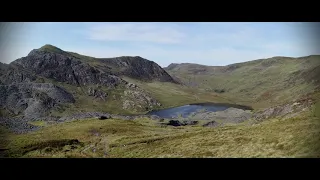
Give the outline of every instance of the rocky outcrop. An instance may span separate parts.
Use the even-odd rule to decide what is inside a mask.
[[[156,63],[138,56],[124,56],[120,57],[112,58],[107,58],[99,59],[99,63],[100,62],[110,67],[113,67],[113,69],[117,69],[116,74],[119,75],[124,75],[133,78],[141,80],[151,81],[155,80],[156,81],[169,82],[176,83],[172,77],[163,69]]]
[[[123,109],[135,109],[143,111],[157,107],[161,106],[161,105],[158,101],[153,98],[147,93],[143,90],[134,84],[130,83],[128,83],[127,86],[127,90],[124,91],[123,102]]]
[[[167,125],[174,126],[182,126],[183,124],[178,120],[170,120]]]
[[[298,101],[291,103],[286,104],[273,107],[265,109],[261,111],[255,113],[253,116],[254,119],[260,121],[267,119],[280,117],[284,118],[288,118],[298,114],[299,113],[306,110],[310,107],[311,107],[313,103],[314,103],[312,99],[305,98],[307,99],[302,99]]]
[[[75,101],[72,95],[62,88],[49,83],[17,83],[19,84],[4,85],[0,85],[0,107],[5,109],[11,112],[16,115],[21,114],[27,117],[39,117],[44,115],[52,108],[56,105],[62,103],[74,103]]]
[[[94,97],[105,101],[108,95],[108,94],[101,90],[94,88],[90,87],[89,89],[88,87],[88,93],[87,91],[88,96],[92,96]]]
[[[22,83],[25,82],[31,82],[36,81],[37,77],[36,75],[18,66],[3,64],[1,64],[2,68],[0,68],[0,80],[1,84]]]
[[[172,126],[181,126],[194,125],[198,124],[198,121],[188,120],[178,121],[180,120],[169,120],[169,123],[168,121],[167,125]]]

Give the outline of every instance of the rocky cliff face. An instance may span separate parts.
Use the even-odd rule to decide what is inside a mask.
[[[37,76],[33,73],[19,66],[3,64],[0,64],[1,65],[0,72],[0,83],[3,84],[19,83],[26,82],[31,82],[36,80],[37,78]]]

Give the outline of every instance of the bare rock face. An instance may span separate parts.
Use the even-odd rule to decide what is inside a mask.
[[[36,81],[37,77],[36,75],[18,66],[11,66],[6,64],[2,64],[1,62],[0,67],[1,65],[0,72],[0,80],[1,84],[7,84],[16,83],[29,82]]]
[[[90,87],[89,89],[88,87],[88,93],[87,91],[88,96],[92,96],[98,99],[104,100],[105,101],[108,95],[106,94],[108,93],[106,93],[101,90],[94,88]]]
[[[9,118],[1,117],[0,118],[0,125],[5,127],[9,129],[14,132],[19,134],[28,132],[33,131],[40,129],[39,127],[29,124],[25,119],[25,118],[20,116],[20,117]]]
[[[8,110],[13,113],[17,115],[21,113],[27,117],[39,117],[43,115],[47,112],[57,104],[64,103],[74,103],[75,101],[72,95],[62,88],[49,83],[17,83],[19,84],[4,85],[0,85],[0,107]]]
[[[158,102],[158,101],[154,99],[147,93],[135,85],[133,84],[129,84],[129,89],[124,91],[123,102],[123,109],[132,109],[147,110],[150,108],[158,107],[162,105]]]

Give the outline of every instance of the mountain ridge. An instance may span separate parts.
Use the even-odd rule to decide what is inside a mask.
[[[266,107],[294,99],[306,94],[311,93],[320,89],[320,55],[312,55],[297,58],[277,56],[271,58],[254,60],[250,61],[232,64],[225,66],[209,66],[185,63],[172,65],[164,68],[172,77],[175,77],[180,80],[182,84],[191,87],[217,93],[240,102],[252,104],[257,107]]]
[[[31,102],[36,102],[40,103],[42,108],[54,113],[64,112],[71,108],[75,111],[82,110],[88,111],[85,108],[94,109],[95,105],[106,111],[121,111],[130,113],[137,112],[143,112],[151,108],[161,106],[161,104],[141,88],[123,79],[124,76],[146,81],[159,81],[163,82],[176,83],[171,76],[156,63],[140,57],[123,56],[114,58],[103,58],[99,59],[68,52],[54,46],[46,44],[38,49],[31,50],[27,56],[19,58],[8,64],[1,64],[0,83],[2,87],[1,95],[4,97],[15,96],[22,101],[27,103],[13,105],[10,100],[10,108],[8,105],[7,98],[3,100],[0,105],[0,109],[7,111],[11,114],[29,116],[33,114],[40,116],[45,116],[49,112],[35,113],[39,107],[26,109],[28,106],[33,107]],[[74,97],[75,101],[69,101],[67,104],[62,101],[52,101],[52,103],[46,104],[47,100],[51,102],[50,97],[43,99],[43,101],[38,101],[36,96],[26,96],[29,100],[24,100],[24,91],[31,91],[32,87],[37,86],[42,86],[46,83],[69,93]],[[29,87],[27,88],[22,88],[18,91],[6,91],[16,84],[18,87]],[[17,106],[19,110],[18,114],[14,112],[11,107]],[[46,93],[52,94],[53,89]]]
[[[279,58],[296,59],[302,59],[314,57],[320,57],[320,54],[311,54],[313,55],[301,56],[297,57],[281,56],[275,56],[267,58],[257,59],[245,61],[233,63],[225,65],[214,65],[202,64],[189,62],[177,63],[171,63],[167,66],[162,68],[169,68],[169,66],[186,65],[192,65],[196,66],[196,65],[208,67],[223,67],[235,65],[239,64],[256,62],[265,60]]]

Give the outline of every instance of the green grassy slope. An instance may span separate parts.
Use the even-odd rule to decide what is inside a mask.
[[[172,107],[189,104],[193,103],[204,102],[230,103],[234,103],[233,101],[227,98],[221,97],[218,93],[212,92],[207,92],[201,89],[197,89],[191,88],[177,84],[170,83],[166,82],[145,82],[126,77],[122,77],[127,81],[136,84],[143,89],[148,92],[162,104],[161,108]]]
[[[2,148],[10,149],[4,153],[11,157],[320,157],[320,123],[319,118],[313,116],[311,112],[306,112],[298,117],[287,119],[271,119],[258,124],[253,125],[247,122],[237,125],[215,128],[204,128],[195,126],[175,127],[167,127],[159,125],[156,121],[151,121],[147,119],[142,119],[135,121],[113,120],[106,120],[102,121],[93,119],[89,120],[71,122],[55,125],[50,125],[38,131],[26,134],[18,135],[7,132],[6,136],[7,140],[2,142]],[[77,139],[80,143],[74,143]]]
[[[201,73],[197,73],[194,66],[190,67],[186,65],[180,67],[166,70],[172,75],[177,77],[184,82],[188,84],[188,82],[196,82],[198,86],[192,88],[197,89],[203,89],[207,91],[224,90],[225,92],[220,94],[221,96],[238,102],[242,104],[251,105],[256,108],[263,108],[287,102],[298,98],[303,95],[313,92],[319,86],[319,82],[316,82],[320,74],[320,56],[309,56],[307,57],[297,58],[277,57],[261,60],[251,61],[243,63],[234,64],[226,67],[207,67]],[[201,65],[199,69],[204,69]]]

